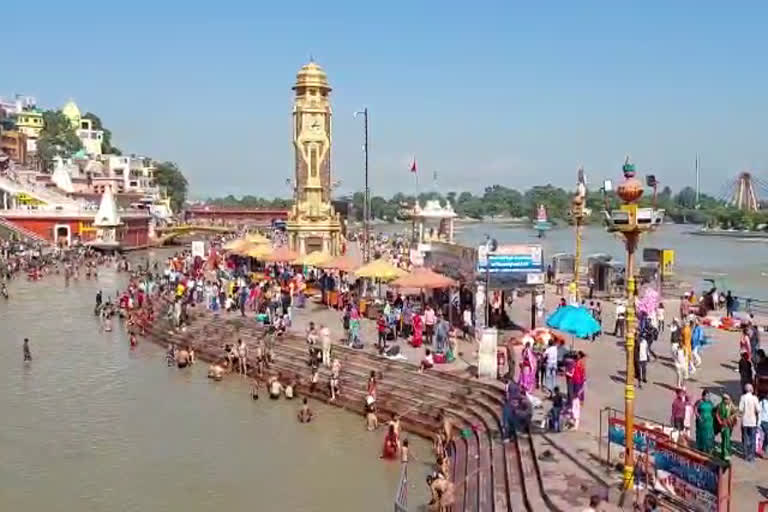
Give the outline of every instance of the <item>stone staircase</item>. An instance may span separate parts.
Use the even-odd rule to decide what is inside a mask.
[[[14,223],[6,219],[0,218],[0,238],[5,238],[9,239],[13,238],[17,238],[26,242],[41,243],[45,245],[50,245],[50,242],[38,234],[34,232],[17,225]]]
[[[500,431],[503,390],[499,387],[439,371],[419,373],[416,365],[400,361],[391,361],[373,354],[333,344],[333,356],[342,362],[341,393],[334,404],[349,411],[363,414],[367,380],[372,369],[377,372],[378,386],[377,404],[380,416],[387,420],[394,412],[402,415],[402,423],[405,430],[430,439],[439,426],[438,418],[441,411],[449,411],[460,433],[454,440],[452,475],[456,491],[456,501],[452,512],[496,512],[557,510],[545,498],[537,470],[534,446],[528,432],[518,435],[516,441],[502,444]],[[223,341],[234,343],[240,337],[250,346],[266,336],[265,330],[252,319],[227,314],[215,315],[206,311],[198,313],[184,333],[169,331],[166,320],[158,320],[148,334],[150,339],[164,346],[169,342],[193,347],[201,360],[214,361],[223,358]],[[329,398],[327,385],[329,370],[321,368],[321,385],[312,393],[309,388],[310,371],[306,342],[298,336],[287,334],[277,341],[274,348],[275,361],[266,374],[281,373],[285,378],[295,377],[299,393],[326,402]]]

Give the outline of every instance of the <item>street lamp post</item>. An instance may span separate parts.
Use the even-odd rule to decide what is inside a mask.
[[[370,198],[368,162],[368,110],[367,107],[360,111],[355,112],[354,116],[362,115],[364,119],[364,207],[363,217],[364,229],[363,257],[366,264],[370,259]]]
[[[624,237],[627,254],[626,276],[627,308],[625,336],[626,362],[625,397],[625,450],[623,476],[623,489],[628,491],[632,487],[634,467],[634,404],[635,392],[634,388],[635,304],[635,252],[641,235],[661,224],[665,211],[652,208],[639,208],[637,202],[643,194],[643,185],[635,176],[635,167],[627,157],[623,166],[624,181],[617,187],[616,193],[623,203],[618,211],[606,210],[605,214],[609,232],[618,232]],[[612,189],[610,181],[606,181],[603,191],[608,192]]]

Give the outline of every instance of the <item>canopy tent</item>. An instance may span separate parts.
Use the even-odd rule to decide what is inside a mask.
[[[248,248],[252,244],[248,240],[244,239],[236,239],[228,242],[223,245],[223,249],[229,251],[236,252],[241,251]]]
[[[314,266],[318,266],[325,262],[329,261],[332,257],[329,253],[322,251],[313,251],[315,252],[298,257],[293,263],[296,265]]]
[[[258,244],[269,244],[272,242],[263,235],[259,233],[252,233],[247,235],[246,240],[251,243]]]
[[[547,320],[547,325],[552,328],[562,331],[577,337],[585,339],[600,331],[600,326],[587,308],[575,306],[562,306],[555,311]]]
[[[264,244],[250,244],[246,249],[238,253],[258,260],[262,260],[268,255],[272,252],[272,248],[268,245]]]
[[[457,281],[424,267],[416,267],[413,271],[406,275],[396,279],[389,284],[393,287],[417,289],[438,289],[458,286]]]
[[[387,281],[407,275],[407,272],[383,259],[377,259],[367,264],[355,271],[355,275],[358,277],[362,277],[382,280],[383,281]]]
[[[361,262],[357,259],[347,254],[348,255],[339,256],[331,259],[318,265],[320,268],[327,269],[334,269],[345,272],[352,272],[361,267]]]
[[[262,257],[263,261],[274,262],[292,262],[297,259],[298,255],[296,252],[286,247],[282,246],[275,249],[266,254]]]

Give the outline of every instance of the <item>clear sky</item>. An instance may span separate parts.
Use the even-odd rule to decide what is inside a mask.
[[[439,190],[479,190],[494,183],[521,188],[544,182],[571,187],[582,164],[592,185],[607,176],[618,177],[624,154],[630,153],[641,171],[654,171],[662,183],[676,188],[693,183],[695,152],[702,154],[702,189],[716,193],[730,176],[748,168],[765,178],[768,165],[766,122],[768,111],[768,4],[762,2],[665,1],[661,2],[550,2],[538,9],[523,2],[384,1],[380,2],[289,1],[197,2],[168,0],[117,2],[43,1],[3,3],[0,96],[17,92],[35,95],[43,107],[59,107],[72,97],[84,111],[99,113],[121,149],[177,161],[189,179],[193,197],[232,194],[288,195],[285,179],[292,176],[291,111],[294,74],[311,56],[329,72],[334,113],[333,171],[344,193],[362,188],[362,121],[351,114],[365,105],[371,110],[370,153],[372,194],[387,194],[416,188],[406,166],[415,154],[424,185],[436,170]]]

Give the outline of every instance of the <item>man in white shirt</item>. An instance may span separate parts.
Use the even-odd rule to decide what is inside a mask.
[[[544,354],[546,359],[545,386],[549,391],[551,393],[553,393],[556,386],[558,357],[558,349],[556,341],[553,339],[549,341],[548,349],[547,347]]]
[[[648,343],[646,337],[640,337],[640,338],[637,344],[637,355],[638,369],[637,378],[639,387],[642,388],[642,384],[647,382],[648,347]]]
[[[467,306],[463,312],[463,317],[462,315],[463,323],[463,333],[465,339],[469,338],[472,333],[473,326],[472,313],[470,306]]]
[[[621,302],[616,305],[616,318],[614,331],[613,335],[617,337],[624,337],[625,333],[625,324],[626,308],[625,303]]]
[[[762,431],[763,436],[762,443],[762,457],[768,459],[768,395],[764,395],[759,399],[760,412],[759,419],[760,423],[760,427]]]
[[[746,384],[744,388],[745,392],[741,397],[739,403],[739,411],[742,423],[742,441],[745,459],[748,462],[753,462],[755,457],[756,429],[758,425],[758,420],[760,416],[760,407],[758,399],[753,393],[753,388],[751,384]]]

